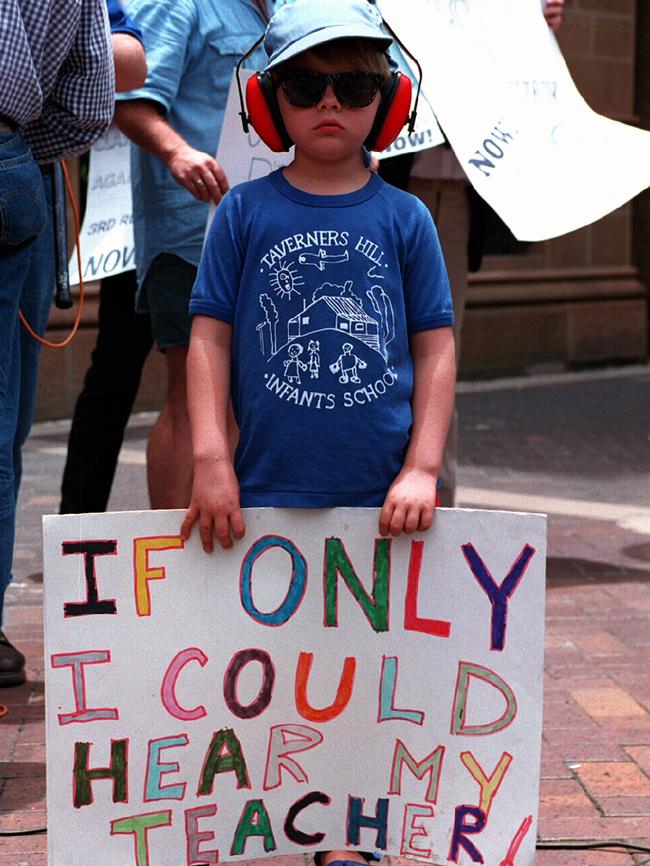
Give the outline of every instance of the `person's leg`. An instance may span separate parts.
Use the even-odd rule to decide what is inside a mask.
[[[165,404],[150,435],[147,450],[147,477],[150,503],[152,509],[183,508],[189,506],[193,474],[192,451],[186,391],[186,368],[187,347],[172,347],[165,352],[168,381],[168,390]]]
[[[147,475],[151,508],[181,508],[189,506],[193,471],[191,443],[186,392],[186,361],[191,325],[188,307],[197,268],[175,255],[163,254],[155,259],[145,277],[142,288],[151,317],[152,332],[158,349],[165,353],[167,372],[167,395],[165,404],[151,433],[147,449]]]
[[[465,183],[461,181],[423,180],[412,178],[408,189],[420,198],[428,208],[436,225],[450,281],[455,318],[454,331],[457,369],[460,360],[462,327],[467,294],[468,276],[469,202]],[[457,440],[458,423],[457,412],[454,410],[448,433],[439,480],[439,501],[443,507],[454,507],[456,498]]]
[[[19,254],[13,262],[0,259],[0,626],[2,621],[5,592],[11,581],[15,533],[15,518],[16,508],[14,474],[14,441],[17,422],[20,387],[20,341],[18,313],[18,298],[14,296],[16,286],[21,281],[20,262],[24,257]],[[4,634],[0,629],[0,687],[18,685],[25,680],[24,657],[5,638]]]
[[[37,335],[42,336],[46,330],[55,289],[55,251],[52,212],[51,176],[48,169],[42,167],[48,222],[46,228],[33,243],[28,271],[20,300],[20,309],[29,326]],[[14,449],[15,495],[17,499],[22,472],[22,448],[29,434],[35,411],[41,343],[23,326],[20,330],[20,354],[21,360],[20,383],[20,398]]]
[[[125,429],[138,391],[143,367],[153,343],[149,315],[135,312],[136,273],[131,271],[103,280],[100,289],[97,340],[81,393],[77,399],[69,435],[67,456],[62,482],[61,513],[101,512],[106,510]]]
[[[21,362],[20,324],[18,314],[24,285],[27,280],[36,239],[47,229],[48,217],[41,174],[19,133],[0,134],[0,625],[2,621],[4,596],[11,579],[15,531],[16,483],[14,461],[14,447],[19,413]],[[0,631],[0,687],[20,684],[25,679],[24,658]]]

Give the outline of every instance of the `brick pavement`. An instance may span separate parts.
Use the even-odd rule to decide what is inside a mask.
[[[539,834],[543,840],[604,841],[618,839],[650,847],[650,449],[650,367],[539,379],[460,385],[459,400],[461,431],[460,505],[549,512],[545,697]],[[0,690],[0,701],[10,710],[0,722],[0,831],[45,825],[42,607],[40,515],[56,511],[67,429],[66,422],[36,425],[26,447],[24,478],[19,507],[14,586],[9,591],[6,630],[28,657],[28,682],[21,687]],[[142,414],[133,419],[122,454],[110,507],[116,510],[145,508],[144,449],[152,418]],[[628,866],[650,862],[650,853],[540,850],[536,866]],[[0,837],[0,866],[46,866],[46,836]]]

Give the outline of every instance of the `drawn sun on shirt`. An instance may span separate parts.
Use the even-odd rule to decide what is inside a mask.
[[[300,294],[298,287],[304,284],[302,277],[294,267],[292,262],[287,263],[283,263],[271,272],[270,282],[271,287],[278,297],[290,298],[293,293]]]

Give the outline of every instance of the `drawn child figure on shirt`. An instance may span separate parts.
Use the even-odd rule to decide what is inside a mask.
[[[320,344],[318,340],[310,340],[308,346],[309,359],[308,360],[308,366],[310,374],[310,378],[315,379],[319,378],[320,360]]]
[[[302,345],[295,343],[289,346],[288,351],[290,358],[284,361],[285,375],[287,381],[291,382],[295,381],[297,384],[301,384],[300,371],[307,371],[307,364],[300,360],[299,357],[303,350]]]
[[[353,347],[351,343],[345,343],[342,347],[342,353],[334,363],[329,366],[330,371],[334,374],[339,372],[339,383],[346,383],[350,381],[354,383],[360,383],[360,379],[357,371],[359,369],[364,370],[368,364],[357,356],[352,354]]]

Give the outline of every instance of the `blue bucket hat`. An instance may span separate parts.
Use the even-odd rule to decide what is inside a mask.
[[[266,71],[290,59],[323,43],[342,38],[362,38],[374,40],[380,50],[386,51],[392,42],[392,38],[382,29],[382,18],[375,5],[365,0],[295,0],[282,6],[269,22],[264,39],[264,47],[269,57]]]

